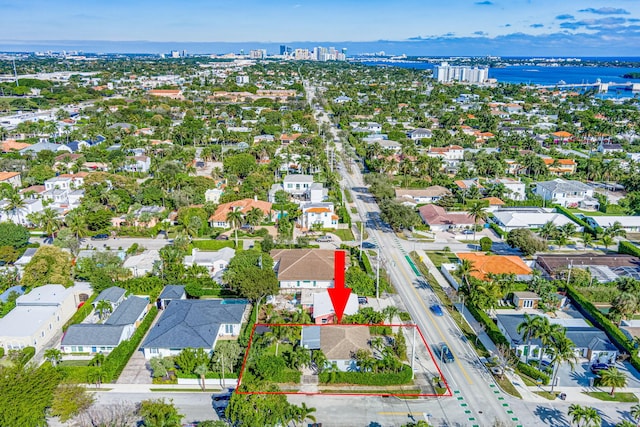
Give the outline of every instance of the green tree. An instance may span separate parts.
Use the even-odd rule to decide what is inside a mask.
[[[271,234],[266,234],[263,238],[261,242],[261,248],[262,252],[266,253],[270,253],[270,251],[274,248],[275,244],[273,237]]]
[[[579,427],[581,426],[581,424],[585,417],[585,407],[578,404],[571,404],[568,409],[568,414],[571,419],[571,423]]]
[[[195,374],[199,376],[199,381],[203,392],[204,391],[206,390],[206,375],[209,371],[209,368],[207,363],[200,363],[195,367],[194,372]]]
[[[60,421],[65,423],[73,417],[85,411],[93,404],[94,398],[88,392],[84,386],[78,384],[62,383],[55,390],[50,410],[50,415],[59,417]]]
[[[546,249],[546,245],[542,240],[535,236],[531,230],[523,228],[521,229],[515,229],[510,231],[507,236],[506,243],[513,248],[517,248],[521,250],[525,256],[530,256],[538,252]]]
[[[184,415],[180,414],[174,405],[172,399],[167,402],[163,399],[142,400],[137,414],[142,417],[143,426],[148,427],[181,427],[181,422]]]
[[[96,305],[96,310],[99,314],[99,318],[102,320],[105,318],[107,313],[111,313],[111,312],[113,308],[110,302],[106,300],[100,300]]]
[[[477,271],[474,266],[473,262],[467,259],[463,259],[458,266],[456,273],[461,277],[466,287],[465,291],[468,293],[471,288],[469,279],[471,275],[474,271]]]
[[[49,361],[54,367],[62,360],[62,353],[59,349],[55,348],[50,348],[46,350],[45,349],[44,355],[45,359]]]
[[[546,348],[546,352],[550,355],[552,364],[554,367],[554,371],[551,390],[553,392],[559,368],[562,363],[569,363],[572,369],[577,361],[577,357],[575,351],[575,347],[572,341],[566,336],[564,330],[563,332],[552,337],[552,345]]]
[[[536,315],[531,316],[525,312],[523,321],[517,327],[517,332],[522,335],[523,340],[527,342],[526,354],[525,354],[527,363],[531,352],[531,341],[535,336],[539,326],[540,321],[540,317]]]
[[[489,237],[485,236],[480,239],[480,249],[484,252],[490,252],[492,248],[493,242]]]
[[[65,223],[68,229],[72,232],[76,239],[80,239],[87,236],[88,233],[86,220],[84,216],[78,209],[74,209],[65,216]]]
[[[5,246],[9,246],[17,249],[23,247],[28,243],[30,235],[28,230],[24,226],[12,223],[13,222],[0,222],[0,247]]]
[[[247,152],[239,154],[228,156],[223,160],[224,172],[235,175],[242,179],[246,178],[249,174],[257,169],[257,162],[255,157]]]
[[[41,286],[47,284],[60,284],[65,286],[69,286],[73,283],[71,277],[71,258],[68,253],[57,247],[47,245],[39,248],[34,255],[31,260],[25,267],[21,282],[23,286],[30,287]]]
[[[391,226],[394,230],[398,231],[402,229],[410,229],[419,224],[419,217],[413,208],[401,204],[391,200],[384,200],[379,203],[381,214],[381,218]]]
[[[468,209],[468,213],[470,217],[474,219],[474,223],[477,227],[479,221],[484,221],[487,219],[488,215],[486,208],[481,202],[474,202]],[[474,235],[474,242],[476,239],[476,228],[474,225],[473,233],[474,231],[473,237]]]
[[[229,223],[235,232],[235,247],[238,248],[238,238],[237,233],[238,229],[242,224],[244,220],[244,216],[240,210],[232,210],[227,213],[226,218],[227,223]]]
[[[617,388],[622,388],[626,387],[628,380],[625,373],[620,371],[615,367],[611,367],[608,369],[600,372],[600,385],[608,387],[612,387],[610,392],[611,396],[614,396],[615,390]]]

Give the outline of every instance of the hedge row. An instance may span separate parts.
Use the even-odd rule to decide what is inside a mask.
[[[568,209],[557,204],[555,207],[557,211],[563,214],[584,228],[584,231],[589,233],[596,237],[598,236],[598,232],[601,231],[594,228],[589,225],[583,220],[579,218]]]
[[[302,372],[299,370],[294,370],[288,369],[290,370],[284,370],[280,372],[276,375],[268,379],[276,383],[300,383]]]
[[[381,386],[406,384],[412,382],[412,369],[407,365],[403,365],[402,370],[398,373],[384,373],[362,372],[323,372],[319,374],[319,382],[325,384],[349,384],[368,385]]]
[[[158,310],[155,306],[150,309],[145,318],[129,340],[124,341],[108,354],[101,367],[87,366],[66,366],[60,368],[67,380],[73,382],[88,383],[92,382],[92,376],[100,372],[102,375],[102,382],[111,382],[117,379],[133,354],[138,348],[144,336],[150,327],[157,314]]]
[[[466,307],[476,320],[481,323],[485,325],[487,334],[496,345],[502,344],[505,345],[510,346],[507,340],[493,321],[483,310],[478,308],[471,304],[468,304]]]
[[[74,314],[71,318],[63,327],[63,332],[65,332],[71,325],[80,323],[87,317],[91,314],[94,308],[92,303],[97,296],[98,295],[94,293]]]
[[[624,240],[619,242],[618,251],[618,253],[625,254],[634,255],[632,256],[640,257],[640,248],[634,244],[628,241]]]
[[[548,385],[550,380],[548,375],[533,367],[523,362],[518,362],[517,366],[517,370],[535,380],[541,379],[543,385]]]
[[[618,348],[625,351],[631,355],[630,362],[637,370],[640,370],[640,358],[637,354],[637,350],[627,336],[600,311],[571,285],[566,285],[567,294],[576,305],[579,311],[595,326],[601,328]]]
[[[489,224],[490,228],[494,231],[501,237],[504,239],[507,237],[508,233],[503,230],[495,223],[490,221]]]

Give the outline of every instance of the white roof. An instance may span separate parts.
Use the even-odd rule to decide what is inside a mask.
[[[286,175],[284,178],[284,183],[291,182],[304,182],[313,183],[313,176],[311,175],[296,174],[292,174],[290,175]]]
[[[56,284],[50,284],[38,287],[37,287],[27,294],[22,295],[16,299],[16,303],[18,306],[27,305],[52,305],[56,306],[62,303],[73,290],[70,288],[65,288],[64,286]]]
[[[623,227],[640,227],[640,216],[592,216],[594,217],[589,217],[601,227],[604,228],[609,227],[615,223],[615,222],[619,222]]]
[[[227,247],[228,248],[223,248],[217,251],[199,251],[198,249],[194,248],[191,256],[185,256],[184,260],[184,264],[190,265],[193,264],[213,264],[218,261],[225,261],[228,263],[233,258],[235,254],[235,250]]]
[[[11,337],[27,337],[31,336],[38,331],[43,323],[49,321],[52,317],[60,308],[56,306],[18,306],[12,310],[4,317],[0,319],[0,336]]]
[[[502,211],[498,210],[492,214],[506,227],[523,227],[521,228],[539,227],[550,221],[557,226],[561,226],[567,223],[574,223],[569,218],[561,214],[557,213],[526,212],[508,211]]]
[[[313,294],[313,315],[316,317],[334,313],[334,308],[327,290]],[[358,296],[352,292],[347,303],[344,311],[344,315],[352,315],[357,313],[359,307],[358,302]]]
[[[125,268],[131,269],[135,267],[140,270],[151,270],[153,267],[155,261],[160,259],[158,250],[148,250],[139,255],[129,257],[124,263],[123,266]]]

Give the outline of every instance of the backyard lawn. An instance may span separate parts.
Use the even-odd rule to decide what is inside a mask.
[[[455,254],[451,252],[439,251],[426,251],[426,253],[437,268],[439,268],[444,263],[457,263],[458,259]]]

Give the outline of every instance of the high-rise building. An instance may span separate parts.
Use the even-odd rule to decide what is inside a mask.
[[[249,55],[251,59],[261,59],[266,58],[267,54],[267,53],[266,49],[258,49],[254,50],[250,50],[250,55]]]
[[[479,84],[485,82],[488,78],[488,67],[453,66],[451,66],[446,62],[442,62],[441,65],[434,67],[434,76],[437,80],[439,82],[445,83],[454,81],[465,82],[475,84]]]
[[[284,45],[280,45],[280,55],[290,55],[293,51],[291,47],[289,46]]]

